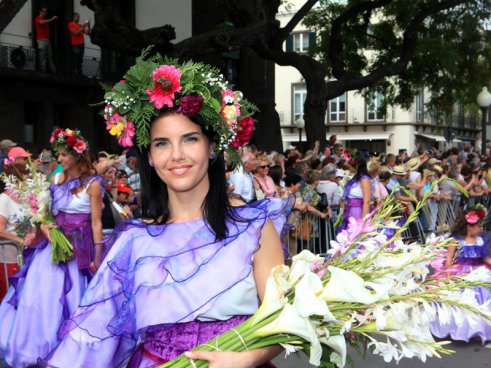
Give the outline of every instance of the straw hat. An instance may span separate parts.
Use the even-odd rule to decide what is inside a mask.
[[[413,158],[408,161],[407,160],[406,166],[409,171],[414,171],[418,169],[421,165],[422,162],[421,162],[420,158],[416,157],[414,158]]]
[[[434,170],[440,173],[444,172],[443,171],[443,168],[441,166],[437,165],[432,165],[432,170]]]
[[[407,174],[407,171],[405,167],[401,165],[396,165],[398,166],[394,166],[392,170],[392,173],[396,175],[403,175],[403,176]]]

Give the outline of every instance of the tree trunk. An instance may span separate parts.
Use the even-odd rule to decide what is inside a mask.
[[[317,140],[319,141],[322,148],[325,145],[326,141],[325,116],[327,108],[327,88],[323,78],[318,78],[314,77],[306,80],[307,92],[306,100],[304,104],[304,118],[306,125],[305,125],[307,140],[309,146],[313,146],[313,143]]]
[[[4,0],[0,2],[0,33],[2,33],[16,15],[25,4],[28,0]]]

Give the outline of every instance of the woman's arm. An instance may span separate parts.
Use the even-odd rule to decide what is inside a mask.
[[[448,253],[447,258],[445,263],[445,267],[448,268],[449,268],[453,265],[456,248],[455,246],[450,246],[446,249],[448,249]]]
[[[103,204],[102,199],[102,190],[99,181],[93,180],[87,192],[90,197],[91,211],[91,224],[93,235],[93,239],[95,246],[95,261],[94,259],[95,268],[97,269],[102,261],[102,247],[98,244],[103,240],[102,227],[102,208]]]
[[[362,190],[363,201],[362,214],[362,218],[369,214],[370,210],[371,192],[371,184],[369,179],[362,179],[360,182],[360,186]]]
[[[7,220],[7,218],[1,215],[0,216],[0,239],[10,240],[19,244],[23,247],[24,240],[15,234],[6,230]]]

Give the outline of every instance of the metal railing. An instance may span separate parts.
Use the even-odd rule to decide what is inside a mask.
[[[1,267],[3,274],[5,277],[6,290],[10,287],[8,280],[8,264],[18,264],[21,268],[23,265],[23,261],[22,252],[21,248],[19,244],[10,240],[2,240],[0,243],[0,255]],[[8,259],[7,247],[11,248],[15,248],[17,254],[15,263]]]
[[[403,240],[424,243],[429,234],[440,234],[449,233],[454,223],[456,217],[461,210],[479,203],[483,204],[488,210],[491,206],[491,195],[467,198],[458,196],[448,200],[432,200],[425,206],[418,216],[408,227],[402,234]],[[330,247],[330,242],[336,238],[336,233],[333,227],[335,217],[330,220],[324,220],[311,214],[303,215],[297,211],[293,211],[291,219],[294,219],[289,222],[291,229],[285,237],[281,240],[286,244],[290,257],[305,249],[312,251],[314,253],[325,256]],[[299,225],[302,216],[306,216],[312,222],[311,231],[307,234],[304,227]],[[484,225],[484,230],[491,231],[491,211],[488,211],[488,215],[485,220]],[[401,225],[407,221],[408,214],[403,212],[401,215]]]
[[[4,44],[0,44],[0,68],[28,71],[41,71],[39,65],[39,54],[35,48],[16,45]],[[101,59],[94,57],[84,57],[82,65],[82,70],[83,76],[90,78],[101,79]],[[55,65],[57,69],[56,74],[59,74],[71,76],[73,75],[73,69],[71,57],[66,56],[67,53],[55,55],[53,55]]]

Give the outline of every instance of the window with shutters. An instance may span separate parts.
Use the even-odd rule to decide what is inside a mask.
[[[296,32],[289,35],[286,41],[286,52],[307,53],[310,47],[315,44],[315,32]]]
[[[304,103],[306,98],[307,92],[306,87],[303,83],[298,85],[293,85],[293,120],[292,124],[294,124],[296,120],[300,117],[303,117],[304,113]]]
[[[346,94],[337,97],[329,101],[329,121],[332,122],[346,122]]]
[[[366,110],[367,114],[367,121],[377,121],[384,120],[384,98],[383,94],[379,92],[374,92],[367,101],[367,106]]]
[[[415,97],[415,105],[416,115],[415,117],[417,122],[423,122],[424,120],[423,115],[424,117],[424,98],[423,91],[420,91]]]

